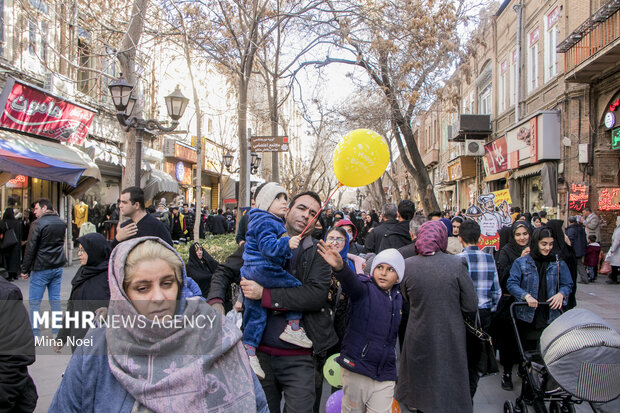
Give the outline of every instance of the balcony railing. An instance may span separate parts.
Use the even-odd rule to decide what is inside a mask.
[[[616,0],[612,0],[602,7],[567,37],[557,48],[557,53],[565,53],[564,66],[564,73],[567,74],[574,69],[598,53],[620,37],[620,1]]]

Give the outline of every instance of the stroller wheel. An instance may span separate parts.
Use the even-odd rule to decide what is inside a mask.
[[[566,401],[559,402],[561,401],[553,401],[550,403],[549,410],[550,413],[575,413],[575,409],[573,404],[571,402],[564,400]]]
[[[510,401],[506,400],[503,407],[503,413],[514,413],[515,411],[513,407],[513,405]]]
[[[515,412],[518,413],[527,413],[528,411],[527,404],[526,406],[525,400],[521,399],[517,399],[515,406]]]

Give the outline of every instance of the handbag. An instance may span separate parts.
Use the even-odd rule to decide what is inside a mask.
[[[14,230],[8,226],[8,225],[5,221],[5,231],[4,231],[2,239],[0,239],[0,249],[8,249],[18,244],[17,236],[16,235]]]
[[[472,317],[464,316],[464,322],[466,329],[466,340],[468,364],[471,368],[475,369],[481,376],[484,376],[498,373],[499,369],[495,353],[490,335],[482,329],[478,312],[476,312],[475,320],[471,320]]]
[[[608,275],[610,274],[612,270],[610,262],[606,259],[605,260],[601,265],[600,270],[599,268],[598,274],[603,275]]]

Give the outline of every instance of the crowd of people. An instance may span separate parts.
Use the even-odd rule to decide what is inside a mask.
[[[110,315],[143,317],[152,324],[146,329],[124,326],[51,330],[56,352],[70,343],[73,354],[50,407],[50,412],[97,411],[100,404],[113,411],[162,411],[279,412],[283,402],[286,412],[319,412],[323,386],[323,365],[332,354],[341,368],[342,412],[392,412],[393,398],[412,412],[472,412],[480,372],[474,362],[476,349],[468,344],[465,320],[479,318],[481,328],[491,336],[503,369],[498,387],[513,390],[513,368],[519,364],[517,339],[508,320],[512,302],[528,303],[517,308],[516,320],[525,349],[535,349],[542,330],[564,310],[574,307],[577,282],[595,282],[602,257],[598,217],[589,209],[567,222],[513,210],[513,223],[500,229],[499,251],[478,248],[481,226],[465,212],[432,212],[422,216],[410,199],[384,205],[380,212],[322,209],[320,196],[311,191],[290,195],[277,183],[266,183],[255,190],[252,209],[241,218],[237,232],[238,249],[221,264],[214,260],[198,241],[191,245],[187,264],[172,247],[192,225],[194,217],[189,207],[145,209],[143,190],[133,186],[122,191],[117,210],[127,220],[118,226],[111,242],[96,232],[77,238],[80,267],[72,282],[68,310]],[[5,265],[8,278],[30,279],[30,319],[47,288],[53,309],[59,309],[65,227],[48,200],[37,200],[21,266]],[[23,343],[43,334],[39,328],[3,323],[0,337],[20,337],[11,343],[23,357],[0,356],[21,380],[0,383],[0,405],[31,412],[36,404],[36,391],[26,369],[34,360],[34,346]],[[209,318],[210,328],[183,325],[172,328],[152,327],[159,318],[176,316]],[[606,258],[612,267],[608,282],[616,284],[620,259],[620,217]],[[21,301],[19,289],[2,278],[0,293]],[[208,218],[200,218],[211,231],[228,220],[221,211],[208,227]],[[226,313],[243,310],[242,333]],[[88,339],[91,345],[74,346],[69,338]],[[14,224],[0,225],[3,234]],[[6,209],[4,219],[11,221],[11,211]]]

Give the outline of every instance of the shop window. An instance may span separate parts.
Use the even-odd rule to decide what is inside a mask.
[[[34,56],[36,53],[36,22],[32,20],[28,20],[28,51],[30,55]]]
[[[491,96],[492,89],[491,82],[489,79],[489,82],[485,84],[480,87],[479,98],[479,114],[491,114],[492,112],[491,108],[492,100],[492,94]]]

